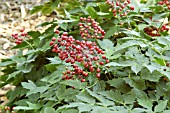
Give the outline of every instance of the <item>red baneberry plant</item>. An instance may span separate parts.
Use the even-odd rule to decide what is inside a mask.
[[[101,112],[108,113],[170,113],[170,68],[169,69],[170,41],[167,26],[164,26],[164,22],[160,21],[170,17],[169,11],[164,0],[164,5],[158,5],[159,0],[141,0],[141,2],[133,0],[97,0],[89,2],[88,1],[64,0],[51,0],[46,4],[34,7],[32,12],[36,12],[40,11],[44,13],[56,11],[57,19],[51,22],[46,22],[38,26],[51,26],[42,33],[38,31],[31,31],[27,34],[31,37],[27,40],[23,39],[23,43],[15,46],[19,51],[16,55],[7,59],[3,59],[0,64],[3,68],[3,74],[0,78],[0,88],[7,84],[12,84],[17,87],[13,90],[8,92],[7,97],[9,101],[6,106],[14,107],[15,112],[22,113],[70,113],[97,113]],[[127,13],[127,16],[121,16]],[[25,47],[28,51],[25,53]],[[18,33],[18,38],[21,36]]]

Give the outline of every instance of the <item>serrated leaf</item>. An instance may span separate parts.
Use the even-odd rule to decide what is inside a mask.
[[[97,13],[93,7],[89,6],[86,8],[86,10],[91,17],[93,18],[97,18],[98,17]]]
[[[92,113],[104,113],[102,112],[107,113],[115,113],[113,111],[109,110],[109,109],[104,107],[96,106],[96,108],[95,106],[91,112]]]
[[[131,40],[129,41],[128,41],[122,44],[115,47],[114,54],[116,54],[120,53],[120,51],[128,48],[132,46],[139,46],[143,48],[143,47],[147,47],[147,43],[146,45],[143,41]]]
[[[66,12],[68,11],[64,9],[65,15],[66,13],[66,18],[67,18],[71,20],[71,14],[70,16],[69,12]]]
[[[125,82],[131,86],[132,87],[136,89],[138,89],[142,90],[146,89],[145,80],[144,80],[139,77],[133,77],[129,78],[124,78]]]
[[[114,66],[123,67],[127,67],[132,65],[126,64],[122,64],[115,62],[111,62],[105,65],[106,66]]]
[[[136,76],[140,70],[141,72],[142,66],[143,68],[142,64],[138,63],[136,63],[132,65],[131,68],[132,71],[135,72]]]
[[[147,2],[145,6],[148,7],[153,6],[155,4],[155,0],[147,0]]]
[[[85,88],[87,84],[85,83],[86,82],[82,83],[78,80],[66,80],[68,81],[64,81],[60,83],[63,84],[75,87],[77,89],[84,89]]]
[[[68,24],[69,23],[58,23],[59,27],[60,27],[65,30],[67,30]]]
[[[134,91],[135,95],[136,93],[138,104],[142,106],[144,106],[142,107],[149,109],[147,110],[152,110],[152,105],[153,107],[152,102],[151,100],[150,100],[145,92],[141,90],[135,89],[131,90]]]
[[[107,81],[110,85],[114,87],[118,90],[124,93],[126,93],[130,91],[132,89],[127,85],[129,84],[126,84],[124,80],[121,78],[117,78],[119,79],[114,79]]]
[[[17,74],[18,75],[21,71],[16,71],[12,73],[8,75],[7,81],[8,80],[12,78],[15,78]]]
[[[47,5],[43,7],[42,10],[42,14],[44,15],[51,14],[53,10],[51,6],[52,5]]]
[[[56,113],[55,109],[51,107],[47,107],[44,109],[44,113]]]
[[[37,13],[42,10],[43,6],[44,5],[41,5],[37,6],[33,7],[33,8],[30,12],[31,15],[35,13]]]
[[[91,104],[95,104],[95,99],[86,92],[82,92],[77,95],[76,96],[78,99],[84,102]]]
[[[113,42],[108,39],[103,39],[105,40],[100,41],[102,40],[97,40],[101,48],[105,50],[109,49],[113,49],[114,44],[113,43]]]
[[[107,98],[119,103],[123,103],[124,99],[123,101],[123,96],[122,96],[120,91],[116,90],[117,91],[111,91],[113,90],[109,91],[105,91],[101,92],[98,93],[106,97]]]
[[[156,112],[160,112],[164,111],[165,107],[166,108],[168,100],[166,100],[164,101],[158,102],[158,105],[156,105],[154,111]]]
[[[3,61],[5,62],[1,62],[0,65],[1,66],[3,67],[6,66],[16,63],[13,61]]]
[[[92,91],[88,89],[85,90],[88,92],[88,93],[102,103],[97,103],[104,106],[108,106],[114,104],[113,102],[108,100],[101,95],[97,94],[97,93]]]
[[[38,47],[40,39],[38,37],[42,34],[38,31],[32,31],[28,32],[28,35],[32,37],[33,39],[33,41],[36,47]]]
[[[141,113],[148,112],[148,110],[143,108],[135,108],[130,112],[133,113]]]
[[[141,72],[141,78],[147,80],[154,82],[158,82],[160,78],[162,75],[160,72],[156,71],[156,70],[151,73],[150,73],[148,69],[143,69]]]
[[[48,58],[46,59],[50,60],[51,64],[60,64],[61,62],[61,61],[57,55],[56,57],[52,58]]]
[[[30,90],[29,91],[27,94],[27,96],[32,94],[39,93],[43,93],[44,92],[49,88],[46,86],[37,87],[33,82],[29,80],[28,82],[23,82],[20,84],[24,87],[23,88]]]
[[[119,32],[119,28],[121,27],[118,26],[112,26],[114,27],[110,27],[110,28],[106,33],[104,38],[109,38],[114,35],[114,34]]]

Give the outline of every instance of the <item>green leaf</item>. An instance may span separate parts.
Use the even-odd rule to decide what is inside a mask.
[[[30,12],[31,15],[35,13],[39,12],[43,9],[43,5],[38,5],[40,6],[34,6],[32,10]]]
[[[12,73],[8,75],[7,81],[8,80],[12,78],[15,78],[16,76],[17,75],[21,73],[21,71],[16,71]]]
[[[65,15],[66,13],[66,18],[67,18],[71,20],[71,14],[70,16],[69,12],[66,12],[68,11],[64,9]]]
[[[130,47],[135,46],[139,46],[143,48],[143,47],[147,47],[147,43],[146,45],[143,41],[131,40],[129,41],[128,41],[120,45],[118,45],[115,47],[114,54],[116,54],[121,53],[119,52]]]
[[[38,37],[42,34],[38,31],[31,31],[27,33],[29,34],[27,35],[30,35],[33,39],[33,43],[34,43],[37,48],[38,46],[40,42],[39,43],[40,39]]]
[[[135,95],[136,93],[138,103],[140,104],[138,105],[144,106],[142,107],[149,109],[147,110],[152,110],[152,105],[153,107],[151,99],[149,99],[147,95],[144,91],[138,89],[134,89],[131,91],[134,91]]]
[[[136,77],[124,78],[125,82],[131,86],[132,87],[136,89],[138,89],[142,90],[146,89],[145,80],[142,79],[138,76]]]
[[[111,91],[113,90],[109,91],[105,91],[98,93],[106,97],[107,98],[119,103],[123,103],[124,99],[123,101],[123,96],[122,96],[120,91],[116,90],[117,91]]]
[[[111,62],[107,64],[104,66],[108,66],[121,67],[127,67],[132,65],[122,63],[122,64],[115,62]]]
[[[85,90],[88,92],[88,93],[102,103],[99,104],[105,106],[113,105],[114,103],[113,102],[108,100],[101,95],[97,94],[97,93],[92,91],[88,89]]]
[[[4,67],[15,63],[14,61],[4,61],[0,63],[0,66]]]
[[[87,84],[86,83],[82,83],[78,80],[66,80],[68,81],[64,81],[60,83],[63,84],[75,87],[77,89],[84,89],[85,88]]]
[[[112,26],[114,27],[110,27],[110,28],[106,33],[104,38],[109,38],[114,35],[114,34],[119,32],[120,26]]]
[[[113,111],[109,110],[109,109],[104,107],[96,106],[96,108],[95,106],[91,112],[92,113],[104,113],[102,112],[107,113],[115,113]]]
[[[101,41],[99,40],[97,40],[101,48],[105,50],[109,49],[113,49],[114,44],[108,39],[105,39]]]
[[[156,70],[151,73],[150,73],[148,69],[143,69],[141,72],[141,78],[147,80],[154,82],[158,82],[160,78],[162,75],[160,72],[156,71]]]
[[[44,113],[56,113],[55,109],[51,107],[47,107],[44,109]]]
[[[138,63],[136,63],[132,65],[131,69],[134,73],[135,71],[136,76],[140,70],[141,72],[142,66],[143,68],[142,64]]]
[[[46,59],[50,60],[51,64],[61,64],[61,61],[58,56],[53,57],[55,58],[48,58]]]
[[[164,100],[166,101],[162,101],[158,102],[158,105],[156,105],[154,111],[156,112],[160,112],[164,111],[165,107],[166,108],[168,100]]]
[[[39,93],[43,93],[44,92],[49,88],[46,86],[37,87],[33,82],[29,80],[27,84],[27,82],[23,82],[20,84],[24,87],[23,88],[30,90],[27,94],[27,96],[32,94]]]
[[[79,113],[77,109],[67,109],[61,112],[62,113]]]
[[[91,16],[93,18],[97,18],[98,17],[97,13],[93,7],[89,6],[86,8],[87,13],[88,11],[89,16]]]
[[[44,15],[51,14],[53,10],[51,6],[51,4],[47,4],[49,5],[45,5],[42,9],[42,14]]]
[[[59,27],[60,27],[65,30],[67,30],[68,24],[69,23],[58,23]]]
[[[77,95],[76,96],[78,99],[84,102],[91,104],[95,104],[95,99],[86,92],[82,92]]]
[[[153,6],[155,4],[155,0],[147,0],[147,2],[145,6],[148,7]]]
[[[170,110],[167,110],[163,111],[163,113],[169,113],[170,111]]]
[[[126,93],[130,91],[132,89],[127,85],[129,84],[126,84],[124,80],[121,78],[117,78],[119,79],[114,79],[107,81],[110,85],[111,86],[115,87],[116,89],[124,93]]]

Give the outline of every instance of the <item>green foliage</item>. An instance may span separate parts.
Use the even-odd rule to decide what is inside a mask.
[[[158,0],[151,0],[138,2],[135,0],[131,0],[131,5],[135,7],[135,10],[133,10],[124,17],[119,17],[121,15],[113,16],[110,5],[106,4],[105,0],[99,0],[89,1],[85,0],[81,1],[75,0],[51,0],[42,5],[36,6],[32,9],[31,14],[41,12],[45,15],[50,14],[54,11],[56,12],[59,19],[51,22],[45,22],[36,27],[42,26],[51,25],[45,32],[33,31],[28,32],[30,38],[19,45],[17,45],[12,49],[19,49],[17,54],[7,59],[3,59],[0,65],[3,69],[3,74],[0,78],[0,87],[11,84],[17,87],[13,90],[9,91],[7,94],[9,101],[6,106],[14,107],[17,113],[100,113],[169,113],[170,105],[170,40],[168,32],[161,31],[159,36],[152,36],[146,33],[145,28],[150,27],[150,28],[154,27],[161,28],[163,23],[158,21],[167,17],[170,17],[169,12],[166,6],[157,5]],[[76,64],[86,71],[88,75],[85,83],[76,78],[70,80],[63,80],[63,73],[69,70],[73,70],[70,63],[66,63],[60,59],[59,55],[53,52],[52,51],[52,47],[49,45],[53,37],[59,38],[58,34],[54,32],[57,28],[61,33],[66,32],[77,40],[83,40],[80,35],[80,29],[78,24],[81,17],[87,17],[89,16],[97,22],[106,33],[104,39],[88,39],[86,40],[95,42],[105,52],[104,54],[109,61],[110,62],[100,67],[101,73],[99,78],[95,77],[96,73],[91,72],[87,69],[83,68],[83,62]],[[27,53],[23,53],[24,49],[28,49]],[[95,62],[97,67],[100,66]],[[152,15],[152,19],[148,18]]]

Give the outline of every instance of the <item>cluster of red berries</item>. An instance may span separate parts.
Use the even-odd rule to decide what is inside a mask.
[[[98,22],[97,22],[93,19],[91,17],[85,18],[81,17],[80,20],[81,22],[79,24],[80,29],[80,33],[81,37],[85,40],[88,38],[90,38],[103,39],[105,35],[105,31],[100,27]]]
[[[157,3],[160,5],[164,5],[165,4],[168,8],[170,11],[170,4],[169,0],[162,0]]]
[[[65,80],[71,79],[75,79],[73,78],[75,77],[79,78],[83,82],[85,82],[85,78],[83,78],[88,76],[88,72],[94,72],[99,79],[100,77],[100,67],[106,63],[110,62],[109,61],[104,54],[105,54],[105,52],[97,46],[98,45],[94,42],[82,40],[75,40],[72,36],[68,36],[68,34],[69,33],[65,32],[60,36],[58,36],[58,40],[54,37],[53,36],[51,43],[50,41],[50,46],[53,46],[52,52],[54,52],[58,54],[60,59],[63,61],[67,62],[65,63],[70,63],[74,70],[67,70],[67,72],[64,72],[63,79],[67,79]],[[59,33],[61,33],[57,30],[54,32],[59,35]],[[83,66],[79,67],[78,65],[75,64],[79,63]],[[73,75],[77,75],[75,76],[73,77]]]
[[[170,29],[165,25],[164,25],[159,29],[155,27],[150,27],[144,28],[144,32],[153,37],[156,36],[161,36],[160,32],[168,31]]]
[[[0,110],[7,111],[7,112],[11,110],[12,110],[11,113],[17,113],[14,111],[14,107],[10,108],[9,106],[5,106],[5,107],[0,108]]]
[[[15,43],[19,45],[20,44],[23,42],[23,37],[26,37],[27,35],[28,34],[24,32],[24,29],[20,29],[20,34],[16,33],[17,34],[12,34],[12,36],[15,40]]]
[[[126,16],[129,12],[134,10],[134,6],[130,6],[128,5],[132,2],[129,0],[118,0],[115,2],[112,0],[106,0],[106,3],[110,5],[111,6],[110,11],[114,12],[113,13],[113,16],[115,16],[119,15],[121,17]]]

